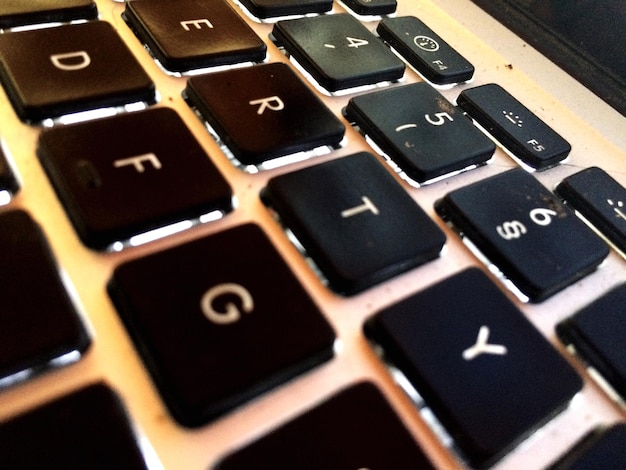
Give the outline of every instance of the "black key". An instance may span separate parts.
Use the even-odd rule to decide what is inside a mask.
[[[0,36],[0,79],[18,115],[22,120],[39,121],[72,113],[106,107],[113,107],[135,102],[153,103],[155,99],[155,89],[153,83],[110,24],[98,21],[81,24],[75,24],[43,29],[7,33]],[[41,79],[42,75],[46,77],[45,84]]]
[[[118,396],[104,384],[97,383],[79,390],[10,420],[0,425],[0,468],[39,468],[74,469],[83,468],[108,470],[113,468],[136,469],[147,469],[148,465],[142,453],[128,417]]]
[[[462,91],[457,100],[458,104],[506,149],[523,163],[535,169],[540,170],[548,168],[557,164],[566,158],[571,150],[571,145],[527,108],[501,87],[495,84],[489,84]]]
[[[620,251],[626,254],[626,189],[602,169],[595,167],[591,167],[568,177],[556,187],[555,192],[584,217]]]
[[[573,345],[576,352],[588,365],[594,368],[609,385],[626,401],[626,350],[624,346],[626,342],[626,284],[621,284],[559,324],[556,329],[558,336],[565,344]]]
[[[278,44],[304,68],[321,87],[331,92],[385,82],[399,80],[403,76],[405,67],[403,62],[399,59],[375,36],[361,23],[349,14],[336,14],[276,22],[272,34]]]
[[[0,206],[3,202],[2,192],[6,192],[8,199],[19,190],[20,184],[14,171],[13,171],[4,150],[0,145]]]
[[[328,12],[332,9],[333,4],[332,0],[241,0],[241,5],[253,16],[261,20],[291,16],[302,16],[310,14],[322,14]]]
[[[185,2],[172,2],[168,0],[152,0],[148,2],[128,2],[123,15],[140,39],[147,45],[154,56],[167,70],[180,72],[207,67],[249,62],[262,62],[266,56],[267,46],[230,6],[223,0],[215,0],[208,2],[189,1]]]
[[[6,386],[49,368],[78,361],[90,344],[91,340],[67,291],[53,255],[41,230],[28,214],[20,210],[0,213],[0,297],[2,301],[2,314],[0,318],[0,386]]]
[[[471,168],[486,163],[495,152],[495,145],[486,137],[460,112],[439,93],[426,83],[422,82],[358,96],[350,100],[345,110],[346,117],[360,128],[361,132],[370,137],[379,148],[398,166],[405,176],[415,184],[427,183],[433,179]]]
[[[397,18],[386,18],[379,23],[377,30],[378,35],[401,55],[413,67],[427,80],[436,85],[449,85],[468,81],[472,79],[474,72],[474,66],[416,17],[399,17]]]
[[[364,469],[425,470],[434,468],[377,388],[372,383],[362,382],[339,392],[314,408],[247,446],[234,452],[217,464],[216,470],[230,470],[250,468],[315,470],[320,469]]]
[[[621,469],[626,468],[626,434],[626,425],[622,423],[606,428],[600,428],[591,432],[578,442],[570,452],[557,462],[549,467],[549,470],[588,470]]]
[[[319,147],[338,147],[344,136],[345,126],[298,77],[286,63],[267,64],[189,78],[185,93],[187,100],[203,117],[234,156],[236,164],[252,171],[268,165],[275,166],[297,153],[311,151]],[[275,160],[280,157],[287,157],[283,160]]]
[[[109,285],[109,291],[146,364],[165,402],[176,420],[186,426],[198,426],[333,357],[334,332],[311,299],[261,230],[250,223],[121,265],[115,271]]]
[[[376,16],[393,14],[397,8],[397,0],[343,0],[343,4],[356,13],[356,14],[366,16]]]
[[[293,232],[306,251],[316,263],[335,291],[351,295],[437,257],[445,242],[445,235],[376,159],[372,154],[360,153],[308,168],[272,178],[262,193],[263,198],[279,215],[284,225]]]
[[[454,227],[465,237],[519,289],[531,302],[539,302],[594,271],[609,253],[609,247],[599,238],[549,191],[530,174],[518,168],[453,191],[437,202],[435,207],[440,216]]]
[[[116,242],[138,244],[142,240],[134,237],[169,225],[201,218],[215,219],[232,210],[232,192],[228,184],[175,112],[167,107],[155,109],[46,130],[40,135],[38,155],[81,239],[87,246],[97,249],[116,248]]]
[[[398,368],[422,397],[472,466],[486,467],[492,464],[564,408],[582,387],[582,380],[575,371],[481,270],[471,268],[378,313],[366,322],[365,331],[368,338],[381,347],[385,358]]]
[[[92,0],[37,0],[36,2],[19,0],[4,0],[0,5],[0,28],[5,29],[40,23],[65,22],[84,19],[96,19],[98,16],[97,4]]]

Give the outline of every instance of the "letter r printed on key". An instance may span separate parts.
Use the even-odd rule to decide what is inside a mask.
[[[283,110],[285,106],[283,101],[277,96],[273,96],[250,101],[249,104],[253,106],[260,105],[257,111],[257,115],[262,115],[266,109],[273,111],[279,111]]]

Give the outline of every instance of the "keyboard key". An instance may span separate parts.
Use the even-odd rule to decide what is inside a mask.
[[[20,186],[19,182],[9,163],[4,150],[0,145],[0,205],[2,205],[4,200],[2,193],[4,192],[8,197],[6,198],[8,203],[8,199],[19,190]]]
[[[556,331],[560,339],[567,345],[573,345],[577,355],[598,372],[601,376],[622,398],[626,403],[626,351],[623,346],[626,342],[626,284],[621,284],[575,314],[557,325]]]
[[[478,166],[487,162],[492,157],[496,146],[486,137],[460,112],[439,93],[426,83],[422,82],[358,96],[350,100],[345,110],[346,117],[358,126],[361,132],[370,137],[379,148],[398,166],[404,177],[409,179],[415,185],[427,183],[434,179]]]
[[[594,470],[626,468],[626,452],[623,451],[626,447],[626,424],[617,424],[607,428],[602,428],[594,430],[578,442],[570,452],[556,463],[549,467],[549,470]]]
[[[343,0],[343,4],[358,15],[369,16],[389,15],[394,13],[397,8],[397,0]]]
[[[485,467],[495,462],[565,407],[582,387],[582,381],[575,371],[481,270],[470,268],[374,315],[365,323],[365,332],[369,339],[382,348],[385,358],[401,371],[447,431],[472,466]]]
[[[360,153],[272,178],[262,193],[262,197],[279,215],[283,224],[291,230],[328,280],[332,288],[338,292],[351,295],[433,259],[439,256],[445,242],[445,235],[377,160],[372,154]]]
[[[116,247],[116,242],[140,244],[141,234],[203,217],[213,220],[233,209],[233,195],[230,187],[174,110],[166,108],[155,109],[44,130],[39,139],[38,155],[82,241],[88,246],[99,250]]]
[[[256,34],[224,0],[214,0],[210,2],[172,2],[168,0],[152,0],[148,2],[134,1],[126,3],[124,17],[141,40],[150,50],[163,67],[171,71],[180,72],[207,67],[250,62],[262,62],[266,56],[267,46]]]
[[[78,361],[90,344],[90,338],[67,291],[54,257],[40,228],[27,213],[19,210],[0,213],[0,295],[2,301],[2,314],[0,318],[0,386],[6,386],[25,379],[44,370]]]
[[[403,62],[399,59],[375,36],[362,24],[349,14],[336,14],[276,22],[272,34],[277,43],[281,47],[301,65],[321,87],[331,93],[352,88],[399,80],[403,76],[405,67]]]
[[[302,158],[294,153],[311,151],[319,147],[339,147],[346,129],[343,124],[315,95],[285,63],[267,64],[189,78],[185,93],[187,100],[205,119],[236,159],[236,164],[250,171],[255,171],[294,159]]]
[[[620,251],[626,254],[626,189],[603,170],[597,167],[591,167],[568,177],[557,186],[555,192],[586,219]]]
[[[468,81],[473,78],[474,66],[416,17],[398,17],[396,18],[385,18],[378,24],[377,31],[378,35],[401,55],[413,67],[428,81],[437,85],[450,85]]]
[[[397,470],[409,469],[424,470],[434,468],[413,439],[386,400],[372,383],[361,382],[339,392],[314,408],[244,448],[238,450],[225,458],[216,466],[216,470],[231,470],[248,468],[279,469],[291,468],[304,470],[325,469],[380,469],[387,468]]]
[[[282,17],[299,16],[303,16],[311,14],[323,14],[331,11],[333,4],[332,0],[241,0],[241,5],[253,16],[261,20],[273,19]]]
[[[571,150],[571,145],[527,108],[497,84],[489,84],[462,91],[457,100],[458,104],[506,149],[523,163],[534,169],[541,170],[554,166],[566,158]]]
[[[435,207],[440,216],[460,232],[526,296],[533,302],[540,302],[595,270],[609,253],[608,246],[599,238],[549,191],[530,174],[518,168],[453,191],[437,202]]]
[[[132,469],[147,469],[148,465],[138,445],[138,441],[128,417],[118,396],[103,383],[96,383],[0,424],[0,468],[47,468],[68,469],[72,468],[107,469],[117,468]]]
[[[248,400],[332,358],[335,338],[334,332],[306,292],[297,281],[276,250],[258,227],[247,224],[124,264],[116,269],[109,285],[109,291],[170,412],[179,423],[186,426],[200,426]]]
[[[0,28],[5,29],[34,24],[42,23],[65,22],[84,19],[97,19],[98,15],[97,4],[92,0],[38,0],[35,2],[25,2],[21,0],[5,0],[0,5]]]
[[[135,102],[155,103],[155,90],[152,82],[110,24],[97,21],[81,24],[75,24],[43,29],[7,33],[0,36],[0,78],[19,118],[28,121],[39,121],[72,113],[106,107],[113,107]],[[42,76],[47,78],[44,86],[40,80]]]

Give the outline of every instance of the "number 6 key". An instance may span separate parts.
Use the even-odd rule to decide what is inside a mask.
[[[595,270],[609,253],[608,246],[536,179],[521,168],[516,168],[451,192],[434,204],[437,213],[471,243],[485,257],[499,269],[502,273],[520,292],[524,301],[540,302]]]

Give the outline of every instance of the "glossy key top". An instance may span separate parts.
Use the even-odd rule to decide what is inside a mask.
[[[265,59],[267,46],[231,7],[224,0],[213,0],[209,2],[190,1],[180,2],[172,2],[168,0],[152,0],[148,2],[135,1],[127,2],[124,17],[138,36],[167,70],[181,72],[206,67],[249,62],[260,62]]]
[[[626,189],[605,171],[597,167],[590,167],[567,177],[556,187],[555,192],[588,221],[613,244],[621,253],[626,253]]]
[[[429,470],[434,468],[378,389],[372,383],[362,382],[341,391],[307,412],[245,447],[237,450],[217,464],[214,470],[230,470],[260,468],[267,470],[295,469],[304,470],[333,469],[383,469],[406,470]]]
[[[422,82],[361,95],[350,100],[345,110],[345,116],[378,146],[412,184],[419,185],[437,178],[475,167],[485,163],[491,158],[496,146],[486,137],[459,111],[436,90],[426,83]]]
[[[343,124],[286,64],[273,63],[193,77],[188,80],[185,95],[190,105],[194,107],[207,122],[235,159],[234,163],[250,172],[283,164],[292,160],[306,158],[307,153],[319,148],[329,148],[338,147],[343,139],[345,128]]]
[[[140,447],[139,440],[119,397],[104,383],[95,383],[0,424],[0,467],[6,469],[71,469],[85,468],[100,470],[120,469],[139,470],[151,468]]]
[[[626,284],[621,284],[565,320],[558,324],[556,330],[559,337],[565,344],[573,346],[577,355],[585,361],[587,365],[595,369],[600,375],[621,397],[622,402],[626,402],[626,339]]]
[[[571,150],[571,145],[536,115],[500,86],[495,84],[488,84],[482,86],[465,90],[460,94],[457,100],[458,104],[506,149],[523,163],[535,169],[540,170],[548,168],[557,164],[566,158]]]
[[[272,178],[262,193],[263,198],[278,214],[283,224],[290,229],[327,278],[332,288],[341,293],[353,294],[400,273],[438,257],[445,241],[445,235],[404,190],[381,163],[372,154],[360,153],[294,172]]]
[[[0,212],[0,297],[1,301],[0,330],[0,387],[22,380],[44,370],[78,361],[89,346],[91,341],[78,313],[75,303],[70,296],[55,259],[41,230],[28,213],[19,210]]]
[[[384,18],[377,27],[378,34],[427,80],[438,85],[450,85],[471,80],[474,73],[474,66],[469,62],[418,18],[414,17]]]
[[[272,32],[273,36],[277,43],[303,67],[321,87],[331,93],[357,87],[398,80],[403,76],[405,67],[403,62],[396,57],[387,47],[362,24],[348,13],[321,16],[276,22]]]
[[[472,466],[483,468],[491,465],[566,406],[582,386],[582,380],[575,371],[485,274],[477,268],[470,268],[376,314],[365,323],[365,332],[369,339],[382,348],[384,358],[401,371],[447,431]]]
[[[176,113],[169,108],[156,108],[150,110],[49,129],[41,133],[37,153],[82,241],[93,249],[118,249],[128,244],[135,245],[159,236],[159,228],[166,234],[168,228],[191,226],[192,222],[217,219],[233,209],[233,195],[229,185]]]
[[[72,113],[139,102],[153,103],[156,99],[153,83],[110,24],[96,21],[82,24],[75,24],[49,28],[7,33],[0,35],[0,79],[19,117],[27,121],[39,121]]]
[[[594,271],[609,253],[609,247],[536,179],[520,167],[451,192],[436,203],[436,211],[469,241],[515,285],[531,302],[539,302]]]
[[[120,315],[133,338],[165,402],[176,420],[186,426],[200,426],[254,397],[332,358],[335,336],[329,324],[259,227],[247,224],[122,264],[116,268],[108,288]]]

